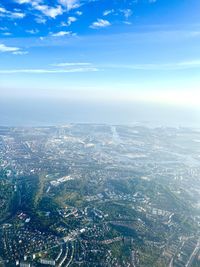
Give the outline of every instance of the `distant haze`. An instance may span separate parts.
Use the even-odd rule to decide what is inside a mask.
[[[142,102],[118,102],[120,101],[111,102],[79,100],[68,100],[32,99],[34,100],[26,99],[0,99],[0,125],[13,126],[28,126],[57,125],[69,123],[97,123],[120,124],[130,124],[140,122],[150,126],[189,126],[200,127],[200,122],[199,111],[191,108],[176,107],[167,105],[149,104]]]

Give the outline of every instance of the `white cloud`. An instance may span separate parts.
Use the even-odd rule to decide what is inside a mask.
[[[2,7],[0,7],[0,17],[7,17],[13,19],[21,19],[25,17],[27,15],[19,10],[16,10],[15,12],[15,10],[12,12]]]
[[[103,16],[107,16],[113,13],[114,11],[114,9],[110,9],[112,10],[106,10],[103,12]]]
[[[62,27],[66,27],[70,26],[73,22],[77,21],[77,18],[75,17],[68,17],[67,22],[62,22],[61,25]]]
[[[112,24],[108,21],[103,19],[97,19],[97,21],[93,22],[90,26],[90,28],[96,29],[99,28],[104,28],[109,26]]]
[[[4,45],[5,44],[0,44],[0,52],[4,53],[5,52],[15,52],[20,51],[20,48],[16,47],[12,47]]]
[[[80,16],[84,13],[82,11],[78,11],[75,13],[79,16]]]
[[[37,29],[33,29],[29,30],[26,30],[26,32],[34,35],[35,34],[39,33],[39,30]]]
[[[68,17],[68,21],[67,21],[69,26],[70,25],[72,25],[70,24],[74,22],[78,20],[77,19],[76,17]]]
[[[55,18],[59,15],[62,15],[64,11],[60,5],[56,7],[52,7],[45,5],[36,4],[34,3],[33,5],[34,9],[38,10],[39,11],[45,15],[46,16],[54,19]]]
[[[124,24],[128,25],[132,25],[132,23],[131,22],[126,20],[127,21],[123,21]]]
[[[80,0],[58,0],[57,2],[64,7],[67,8],[68,11],[72,9],[73,9],[77,8],[81,6]],[[41,4],[45,1],[41,0],[16,0],[14,1],[18,3],[19,4],[31,4],[32,6],[43,5]],[[80,14],[77,13],[77,15],[81,15],[83,13],[79,11],[78,12],[82,13]]]
[[[25,4],[32,4],[30,5],[38,4],[44,2],[44,0],[14,0],[15,2],[22,5]]]
[[[31,0],[15,0],[15,2],[17,2],[19,4],[24,4],[31,3],[33,1]]]
[[[5,8],[1,7],[0,8],[0,13],[7,13],[7,10]]]
[[[54,5],[48,4],[43,0],[12,0],[14,1],[20,5],[28,5],[30,6],[29,11],[31,8],[34,12],[34,10],[41,12],[42,16],[51,18],[55,19],[57,16],[61,15],[68,10],[69,12],[69,10],[77,8],[81,6],[80,0],[57,0]],[[9,17],[15,19],[21,19],[23,18],[27,15],[19,10],[13,11],[12,12],[7,10],[3,7],[0,7],[0,17]],[[35,20],[38,23],[45,23],[46,21],[43,17],[39,18],[38,14],[35,12],[34,16],[37,16]],[[82,15],[82,11],[77,11],[77,13],[75,13],[79,16]],[[69,24],[73,22],[75,21],[70,21]]]
[[[56,37],[71,36],[76,35],[70,31],[58,31],[60,32],[52,33],[51,36]]]
[[[26,51],[21,50],[19,47],[7,46],[3,44],[0,44],[0,53],[11,53],[15,55],[24,55],[29,53]]]
[[[9,17],[13,18],[14,19],[21,19],[25,17],[27,15],[25,13],[19,12],[14,12],[10,13]]]
[[[42,17],[36,17],[35,20],[36,23],[41,24],[45,24],[46,23],[46,19]]]
[[[28,54],[28,51],[16,51],[12,53],[15,55],[24,55]]]
[[[121,11],[126,19],[127,19],[131,16],[132,16],[133,13],[131,9],[123,9],[119,10]]]
[[[53,18],[53,19],[57,17],[58,15],[62,15],[64,11],[61,5],[53,6],[45,5],[42,0],[14,0],[19,4],[30,4],[32,7],[34,9],[41,12],[41,13],[47,17]],[[38,18],[36,21],[36,22],[40,23]]]
[[[59,3],[66,7],[68,11],[72,9],[74,9],[80,7],[80,1],[78,0],[59,0]]]

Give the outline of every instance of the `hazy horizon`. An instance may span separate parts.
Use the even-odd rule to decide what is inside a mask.
[[[0,69],[0,95],[1,107],[0,124],[24,124],[79,122],[110,122],[131,123],[135,121],[148,121],[176,125],[200,125],[200,54],[199,45],[200,41],[199,16],[200,2],[196,0],[177,0],[171,1],[155,0],[122,1],[58,0],[54,2],[46,0],[2,0],[0,6],[0,56],[1,60]],[[50,107],[53,100],[54,110]]]
[[[154,126],[191,127],[199,128],[200,120],[197,109],[179,107],[171,105],[164,105],[152,103],[138,102],[130,102],[118,101],[112,102],[71,100],[49,99],[9,99],[0,100],[0,126],[42,126],[61,125],[69,123],[85,123],[108,124],[131,124],[140,123],[149,126]]]

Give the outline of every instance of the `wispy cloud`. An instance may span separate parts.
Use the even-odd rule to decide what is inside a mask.
[[[14,1],[20,4],[27,4],[32,2],[34,1],[32,0],[16,0]],[[42,1],[36,0],[34,2],[40,2]]]
[[[13,19],[21,19],[25,17],[27,15],[20,10],[8,11],[10,10],[8,10],[3,7],[0,7],[0,17],[5,17]]]
[[[15,55],[27,55],[28,53],[28,51],[16,51],[12,53]]]
[[[6,27],[0,27],[0,30],[3,31],[8,31],[8,28]]]
[[[22,19],[27,15],[25,13],[21,12],[10,12],[9,17],[15,19]]]
[[[39,16],[38,16],[35,18],[35,22],[39,24],[45,24],[47,20],[46,19],[46,18]]]
[[[37,29],[33,29],[29,30],[26,30],[26,32],[34,35],[35,34],[39,33],[39,30]]]
[[[125,19],[127,19],[132,16],[133,13],[131,9],[120,9],[120,12],[124,15]]]
[[[70,32],[72,31],[58,31],[60,32],[52,33],[51,36],[56,37],[71,36],[73,36],[77,34]]]
[[[118,46],[126,44],[126,48],[127,47],[133,46],[137,48],[138,45],[152,44],[156,46],[163,46],[166,42],[174,45],[176,43],[180,44],[189,40],[200,40],[200,32],[192,30],[162,30],[159,28],[154,28],[147,31],[139,31],[139,27],[137,32],[119,33],[112,33],[108,35],[97,34],[93,35],[79,35],[75,33],[71,35],[67,35],[62,38],[56,38],[50,35],[58,32],[57,31],[48,33],[48,36],[44,35],[40,38],[33,35],[31,38],[29,34],[29,36],[24,38],[8,38],[2,42],[9,42],[9,46],[19,46],[29,48],[34,47],[38,47],[38,48],[47,46],[48,47],[53,45],[57,47],[64,46],[67,48],[69,48],[74,45],[80,45],[82,48],[87,49],[92,46],[92,43],[98,44],[98,47],[101,46],[105,47],[105,44],[113,47],[117,44]],[[68,38],[68,42],[66,42],[65,38]]]
[[[52,66],[59,67],[63,67],[78,66],[91,66],[92,64],[93,63],[83,62],[66,62],[62,63],[52,64]]]
[[[22,73],[26,74],[54,74],[71,73],[90,72],[96,72],[101,70],[92,64],[93,63],[87,62],[62,62],[60,63],[56,63],[52,64],[47,68],[36,68],[14,69],[0,69],[0,74],[18,74]],[[22,51],[13,51],[16,53],[20,53]]]
[[[100,70],[94,67],[90,67],[86,68],[79,67],[81,68],[76,68],[58,69],[14,69],[4,70],[0,70],[0,74],[21,74],[19,73],[26,74],[55,74],[73,73],[90,72],[96,72]]]
[[[107,20],[101,19],[97,19],[97,21],[93,22],[90,26],[90,28],[94,29],[103,28],[110,26],[112,24]]]
[[[11,36],[13,34],[10,32],[3,32],[2,35],[7,36]]]
[[[109,65],[106,67],[111,68],[117,68],[135,70],[153,71],[156,70],[182,70],[187,69],[200,68],[200,60],[192,60],[190,61],[186,61],[169,63],[159,64],[137,64],[123,65],[119,64],[113,65]]]
[[[110,9],[112,10],[106,10],[103,12],[103,16],[107,16],[113,13],[114,13],[114,9]]]

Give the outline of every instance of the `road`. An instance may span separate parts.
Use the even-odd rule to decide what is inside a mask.
[[[184,240],[178,248],[175,254],[172,258],[170,262],[168,267],[173,267],[174,266],[173,263],[175,258],[184,245],[186,240]]]
[[[191,255],[188,261],[185,266],[186,267],[190,267],[194,259],[200,248],[200,239],[199,239],[196,246]]]

